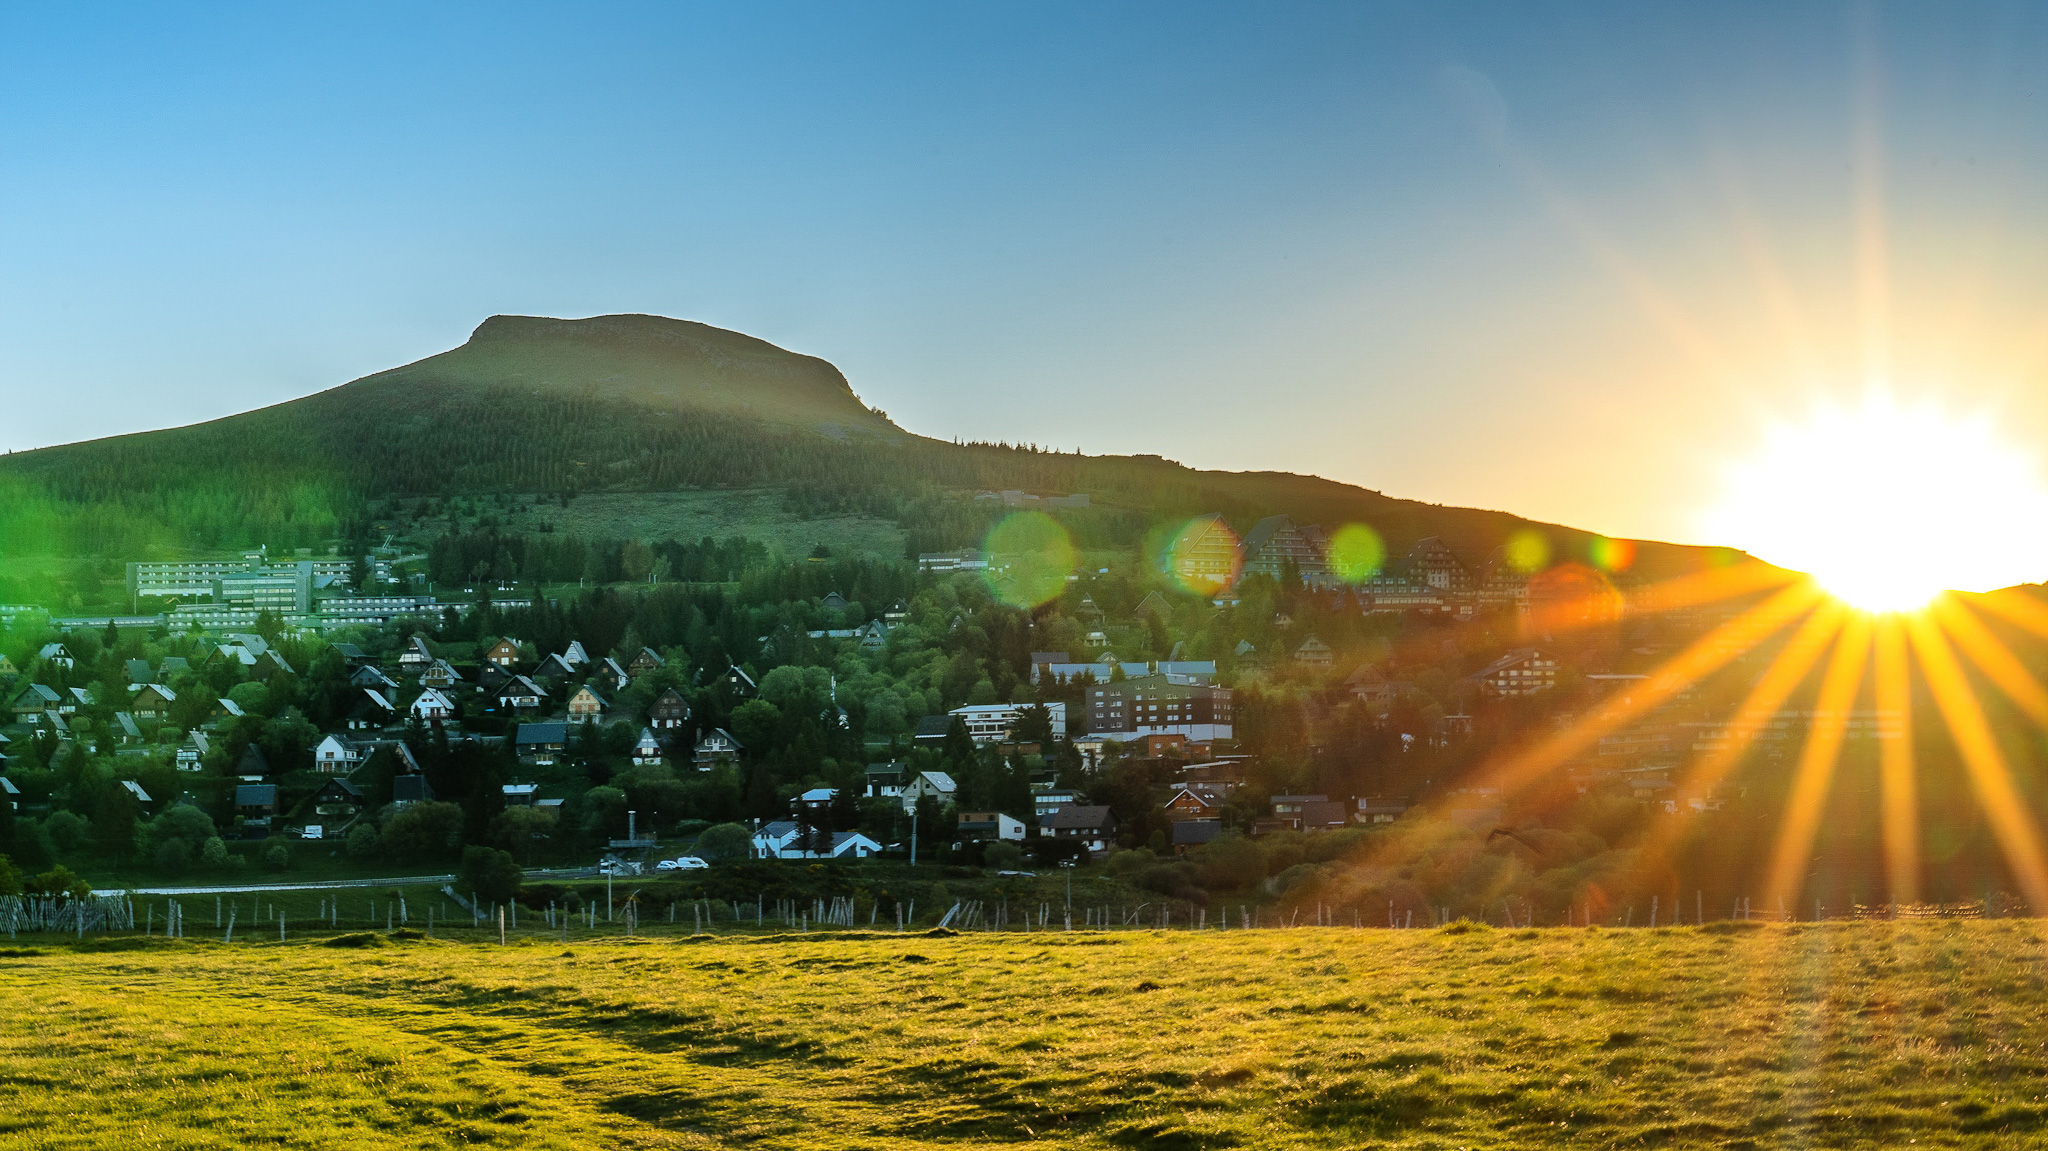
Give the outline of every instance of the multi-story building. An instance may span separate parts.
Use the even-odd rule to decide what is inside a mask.
[[[1180,532],[1169,550],[1171,573],[1187,586],[1205,591],[1223,590],[1235,585],[1240,575],[1241,554],[1237,537],[1220,515],[1208,514],[1192,519]]]
[[[1506,654],[1466,678],[1469,682],[1476,683],[1486,694],[1494,696],[1524,696],[1556,687],[1557,661],[1534,648],[1523,648]]]
[[[1026,703],[1007,703],[1003,704],[969,705],[954,709],[948,714],[961,718],[974,741],[981,744],[1014,742],[1014,733],[1026,710],[1035,705]],[[1051,734],[1056,741],[1066,736],[1066,705],[1063,701],[1043,704],[1050,718]]]
[[[1091,738],[1114,738],[1179,733],[1191,740],[1233,739],[1231,711],[1232,690],[1193,681],[1192,677],[1161,673],[1091,687],[1087,689],[1088,728]]]
[[[1311,587],[1324,587],[1332,582],[1327,556],[1327,538],[1318,526],[1299,527],[1286,515],[1275,515],[1259,520],[1243,540],[1240,568],[1242,574],[1264,574],[1280,579],[1291,563],[1303,582]]]

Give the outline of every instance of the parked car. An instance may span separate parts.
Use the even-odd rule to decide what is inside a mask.
[[[655,870],[660,871],[709,869],[710,864],[701,857],[686,855],[673,859],[660,861]]]

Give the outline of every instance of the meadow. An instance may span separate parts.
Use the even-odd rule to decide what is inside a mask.
[[[2042,926],[2027,920],[1607,929],[1348,929],[911,933],[853,931],[706,936],[660,925],[628,939],[617,923],[591,931],[425,939],[415,932],[240,934],[232,945],[193,922],[188,939],[15,940],[0,963],[0,1147],[416,1146],[894,1148],[1034,1142],[1066,1147],[2005,1147],[2048,1137]]]

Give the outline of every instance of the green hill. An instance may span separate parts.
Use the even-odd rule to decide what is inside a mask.
[[[882,518],[900,523],[912,551],[973,544],[997,511],[965,497],[980,489],[1089,493],[1093,507],[1066,515],[1084,546],[1128,546],[1159,523],[1219,511],[1242,528],[1262,516],[1284,512],[1304,523],[1370,523],[1397,554],[1419,537],[1438,536],[1475,563],[1528,522],[1505,513],[1402,500],[1312,476],[1196,470],[1155,456],[1093,457],[1002,445],[945,443],[910,434],[864,405],[831,363],[703,324],[634,314],[574,320],[500,316],[486,320],[460,348],[300,399],[206,423],[18,453],[0,460],[0,554],[122,556],[241,545],[309,546],[372,532],[380,501],[484,493],[580,493],[778,491],[793,516]],[[1654,544],[1640,550],[1639,571],[1660,576],[1706,562],[1707,551]],[[1592,532],[1537,524],[1560,558],[1585,554]]]

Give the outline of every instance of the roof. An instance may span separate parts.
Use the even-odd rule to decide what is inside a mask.
[[[532,796],[537,792],[539,785],[535,783],[508,783],[501,786],[501,793],[507,796]]]
[[[957,791],[957,785],[950,775],[944,772],[932,771],[920,772],[920,778],[928,782],[939,791],[950,792]]]
[[[715,737],[719,737],[736,748],[744,748],[744,744],[739,741],[723,728],[714,728],[699,739],[697,747],[701,748]]]
[[[776,839],[794,835],[798,829],[798,825],[795,821],[782,820],[768,822],[756,834],[756,838]]]
[[[1526,660],[1538,657],[1540,652],[1534,647],[1518,649],[1508,652],[1472,674],[1466,679],[1478,679],[1507,668]]]
[[[1222,831],[1222,824],[1220,820],[1180,820],[1173,824],[1173,844],[1177,846],[1191,846],[1211,843],[1220,836]]]
[[[1116,821],[1110,807],[1101,805],[1067,805],[1039,818],[1042,829],[1094,829],[1113,825]]]
[[[235,805],[239,807],[262,806],[275,806],[277,787],[272,784],[241,784],[235,788]]]
[[[328,780],[321,790],[322,792],[333,791],[337,790],[353,798],[359,799],[363,797],[361,790],[349,780],[337,776]]]
[[[434,799],[434,791],[423,775],[415,774],[406,774],[394,777],[392,781],[392,797],[395,802],[425,801]]]
[[[125,666],[131,683],[139,685],[150,681],[154,675],[147,660],[139,659],[131,659],[126,661]]]
[[[133,780],[122,780],[121,784],[138,802],[147,804],[153,802],[151,798],[138,782]]]
[[[813,788],[802,793],[798,798],[801,802],[817,803],[828,802],[836,796],[836,789],[830,788]]]
[[[515,739],[517,745],[561,743],[566,741],[568,724],[562,722],[523,723],[518,726]]]

